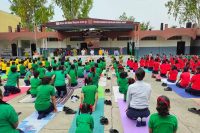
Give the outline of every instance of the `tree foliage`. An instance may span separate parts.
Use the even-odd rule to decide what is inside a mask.
[[[122,21],[135,21],[135,18],[133,16],[129,16],[129,18],[125,12],[123,12],[123,14],[118,18]]]
[[[11,4],[11,6],[10,8],[13,14],[18,15],[20,17],[21,17],[22,26],[30,28],[30,29],[33,28],[34,22],[36,25],[40,25],[45,23],[49,21],[53,18],[54,12],[54,8],[52,4],[48,5],[47,4],[47,0],[9,0]]]
[[[169,0],[165,5],[168,9],[168,14],[172,15],[175,19],[179,19],[179,23],[182,24],[186,22],[193,22],[198,24],[199,27],[200,25],[200,0]]]
[[[89,14],[89,12],[91,9],[93,5],[93,0],[54,0],[57,5],[58,6],[62,9],[63,13],[63,17],[67,20],[69,20],[81,18],[87,18]]]
[[[144,22],[140,23],[140,30],[145,31],[146,30],[153,29],[152,25],[151,27],[149,20],[148,22]],[[123,13],[119,18],[119,20],[124,21],[135,21],[135,18],[132,16],[127,16],[127,15],[124,11]]]

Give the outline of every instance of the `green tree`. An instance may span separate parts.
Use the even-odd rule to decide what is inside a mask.
[[[200,0],[169,0],[165,5],[168,9],[168,14],[172,15],[175,19],[175,20],[178,19],[180,24],[182,24],[186,22],[190,22],[197,23],[197,24],[200,28]]]
[[[53,18],[54,12],[53,8],[54,10],[53,4],[51,4],[47,5],[47,0],[9,0],[11,4],[10,8],[13,14],[18,15],[20,18],[21,16],[22,26],[25,27],[29,27],[27,28],[31,29],[35,26],[33,25],[40,25],[45,23],[49,21]]]
[[[133,21],[134,23],[135,19],[133,16],[127,16],[127,15],[124,11],[123,13],[119,18],[119,20],[124,21]],[[145,30],[153,29],[152,25],[151,27],[149,20],[148,22],[144,22],[140,23],[140,29],[144,31]]]
[[[129,18],[125,12],[123,12],[123,13],[119,18],[119,20],[124,21],[135,21],[135,18],[133,16],[129,16]]]
[[[58,6],[62,9],[63,13],[63,17],[67,20],[69,20],[81,18],[88,18],[89,11],[92,9],[93,4],[93,0],[54,0],[57,5]]]
[[[144,31],[152,29],[151,30],[154,28],[150,25],[150,21],[146,22],[144,22],[140,23],[140,30]]]

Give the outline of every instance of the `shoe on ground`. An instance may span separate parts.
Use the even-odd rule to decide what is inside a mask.
[[[141,121],[141,126],[146,126],[146,118],[144,116]]]
[[[65,113],[66,114],[76,114],[76,111],[72,110],[71,108],[67,107],[66,108],[64,105],[63,110]]]
[[[166,87],[168,88],[164,88],[164,91],[172,91],[172,88],[170,87]]]
[[[107,118],[102,116],[100,120],[100,123],[103,125],[107,125],[108,123],[108,119]]]
[[[109,132],[112,133],[119,133],[118,130],[114,129],[110,129]]]
[[[106,94],[107,93],[110,93],[110,89],[105,89]]]
[[[106,100],[103,102],[107,105],[112,105],[112,104],[111,100]]]
[[[37,119],[39,120],[46,117],[47,116],[43,114],[39,114],[39,115]]]
[[[167,84],[166,83],[162,83],[162,86],[167,86]]]
[[[188,111],[194,113],[195,114],[199,114],[200,116],[200,109],[192,108],[188,108]]]

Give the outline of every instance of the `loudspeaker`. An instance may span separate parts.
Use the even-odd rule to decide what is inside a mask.
[[[164,28],[164,23],[161,23],[160,30],[163,30]]]
[[[20,32],[20,25],[17,25],[17,32]]]
[[[36,50],[36,45],[37,44],[33,43],[31,45],[31,50],[32,56]]]
[[[17,56],[17,45],[13,43],[12,45],[11,43],[12,55],[13,56]]]
[[[187,22],[186,24],[186,28],[192,28],[192,22]]]

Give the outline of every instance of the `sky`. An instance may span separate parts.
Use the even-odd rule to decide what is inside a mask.
[[[161,23],[168,24],[169,24],[169,27],[175,25],[180,26],[178,22],[174,20],[175,19],[171,16],[167,14],[167,8],[165,7],[165,3],[169,0],[94,0],[93,7],[90,12],[89,17],[92,18],[107,19],[111,19],[115,20],[119,18],[119,16],[123,14],[123,12],[126,12],[127,16],[133,16],[135,17],[137,22],[145,22],[150,21],[150,25],[153,26],[153,29],[159,29]],[[59,7],[55,7],[55,14],[52,21],[60,21],[65,19],[62,16],[62,11]],[[7,0],[0,0],[0,10],[2,10],[8,12],[12,12],[9,10],[10,4],[8,0]]]

